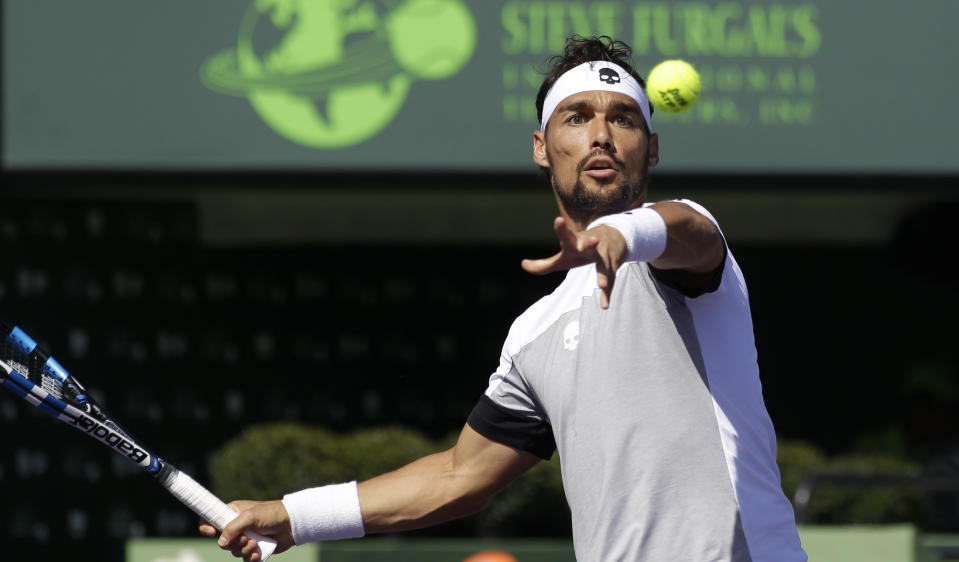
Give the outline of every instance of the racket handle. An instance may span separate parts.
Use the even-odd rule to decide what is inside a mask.
[[[172,495],[202,518],[215,526],[218,530],[222,530],[228,523],[239,515],[217,497],[185,473],[174,468],[168,464],[164,467],[170,469],[168,473],[160,478],[161,485],[169,491]],[[257,540],[261,556],[261,560],[265,561],[272,555],[277,545],[275,540],[248,531],[243,534]]]

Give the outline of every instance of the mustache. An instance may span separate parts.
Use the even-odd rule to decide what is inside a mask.
[[[595,149],[585,156],[577,166],[577,174],[582,173],[590,159],[600,156],[610,159],[620,168],[624,168],[624,163],[614,155],[608,151],[603,149]]]

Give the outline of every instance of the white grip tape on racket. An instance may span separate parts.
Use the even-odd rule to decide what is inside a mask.
[[[169,492],[198,515],[215,526],[218,530],[222,530],[227,524],[239,515],[218,498],[184,472],[177,470],[172,477],[161,483]],[[261,536],[252,532],[247,531],[243,533],[249,538],[257,540],[262,560],[267,560],[273,553],[277,545],[273,539]]]

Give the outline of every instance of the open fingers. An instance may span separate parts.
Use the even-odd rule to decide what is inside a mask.
[[[609,308],[617,268],[628,252],[626,242],[619,230],[605,225],[598,226],[586,232],[577,232],[570,229],[565,218],[557,217],[554,221],[554,230],[560,242],[560,251],[547,258],[522,260],[521,266],[529,273],[541,275],[563,270],[567,270],[590,263],[596,263],[597,285],[601,290],[600,304],[603,309]]]
[[[595,250],[593,249],[598,242],[594,239],[589,242],[590,246],[583,251],[572,250],[565,248],[556,254],[547,258],[535,259],[524,259],[521,263],[521,267],[526,271],[533,274],[540,275],[566,270],[596,261],[594,256]]]
[[[610,300],[612,292],[615,276],[607,271],[601,271],[598,264],[597,269],[597,286],[601,289],[600,302],[601,309],[608,309],[610,304]]]
[[[556,217],[554,220],[554,230],[560,243],[561,250],[548,258],[532,259],[524,259],[521,263],[521,267],[528,272],[534,274],[541,275],[550,273],[564,269],[564,262],[568,260],[568,249],[576,247],[576,237],[574,233],[569,230],[563,217]]]
[[[520,266],[529,273],[539,275],[550,273],[559,269],[558,264],[562,257],[562,252],[559,252],[550,257],[538,259],[523,259]]]
[[[620,264],[620,256],[616,251],[611,249],[608,241],[597,248],[596,256],[597,284],[602,292],[600,299],[601,308],[608,309],[609,307],[617,270]]]
[[[583,233],[578,233],[568,228],[566,221],[563,217],[557,217],[554,221],[554,229],[560,242],[561,248],[561,253],[566,253],[576,255],[582,255],[589,254],[591,249],[596,247],[600,242],[599,238],[592,236],[588,236]]]
[[[554,221],[554,229],[559,240],[561,248],[559,252],[547,258],[535,259],[524,259],[521,263],[522,268],[532,274],[541,275],[573,268],[596,260],[596,248],[600,242],[599,238],[572,231],[568,228],[565,218],[557,217]]]

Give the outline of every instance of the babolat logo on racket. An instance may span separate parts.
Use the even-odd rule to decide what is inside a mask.
[[[150,455],[122,436],[91,418],[83,414],[75,416],[69,422],[76,427],[101,441],[142,466],[146,466],[149,462],[143,462],[149,459]]]

